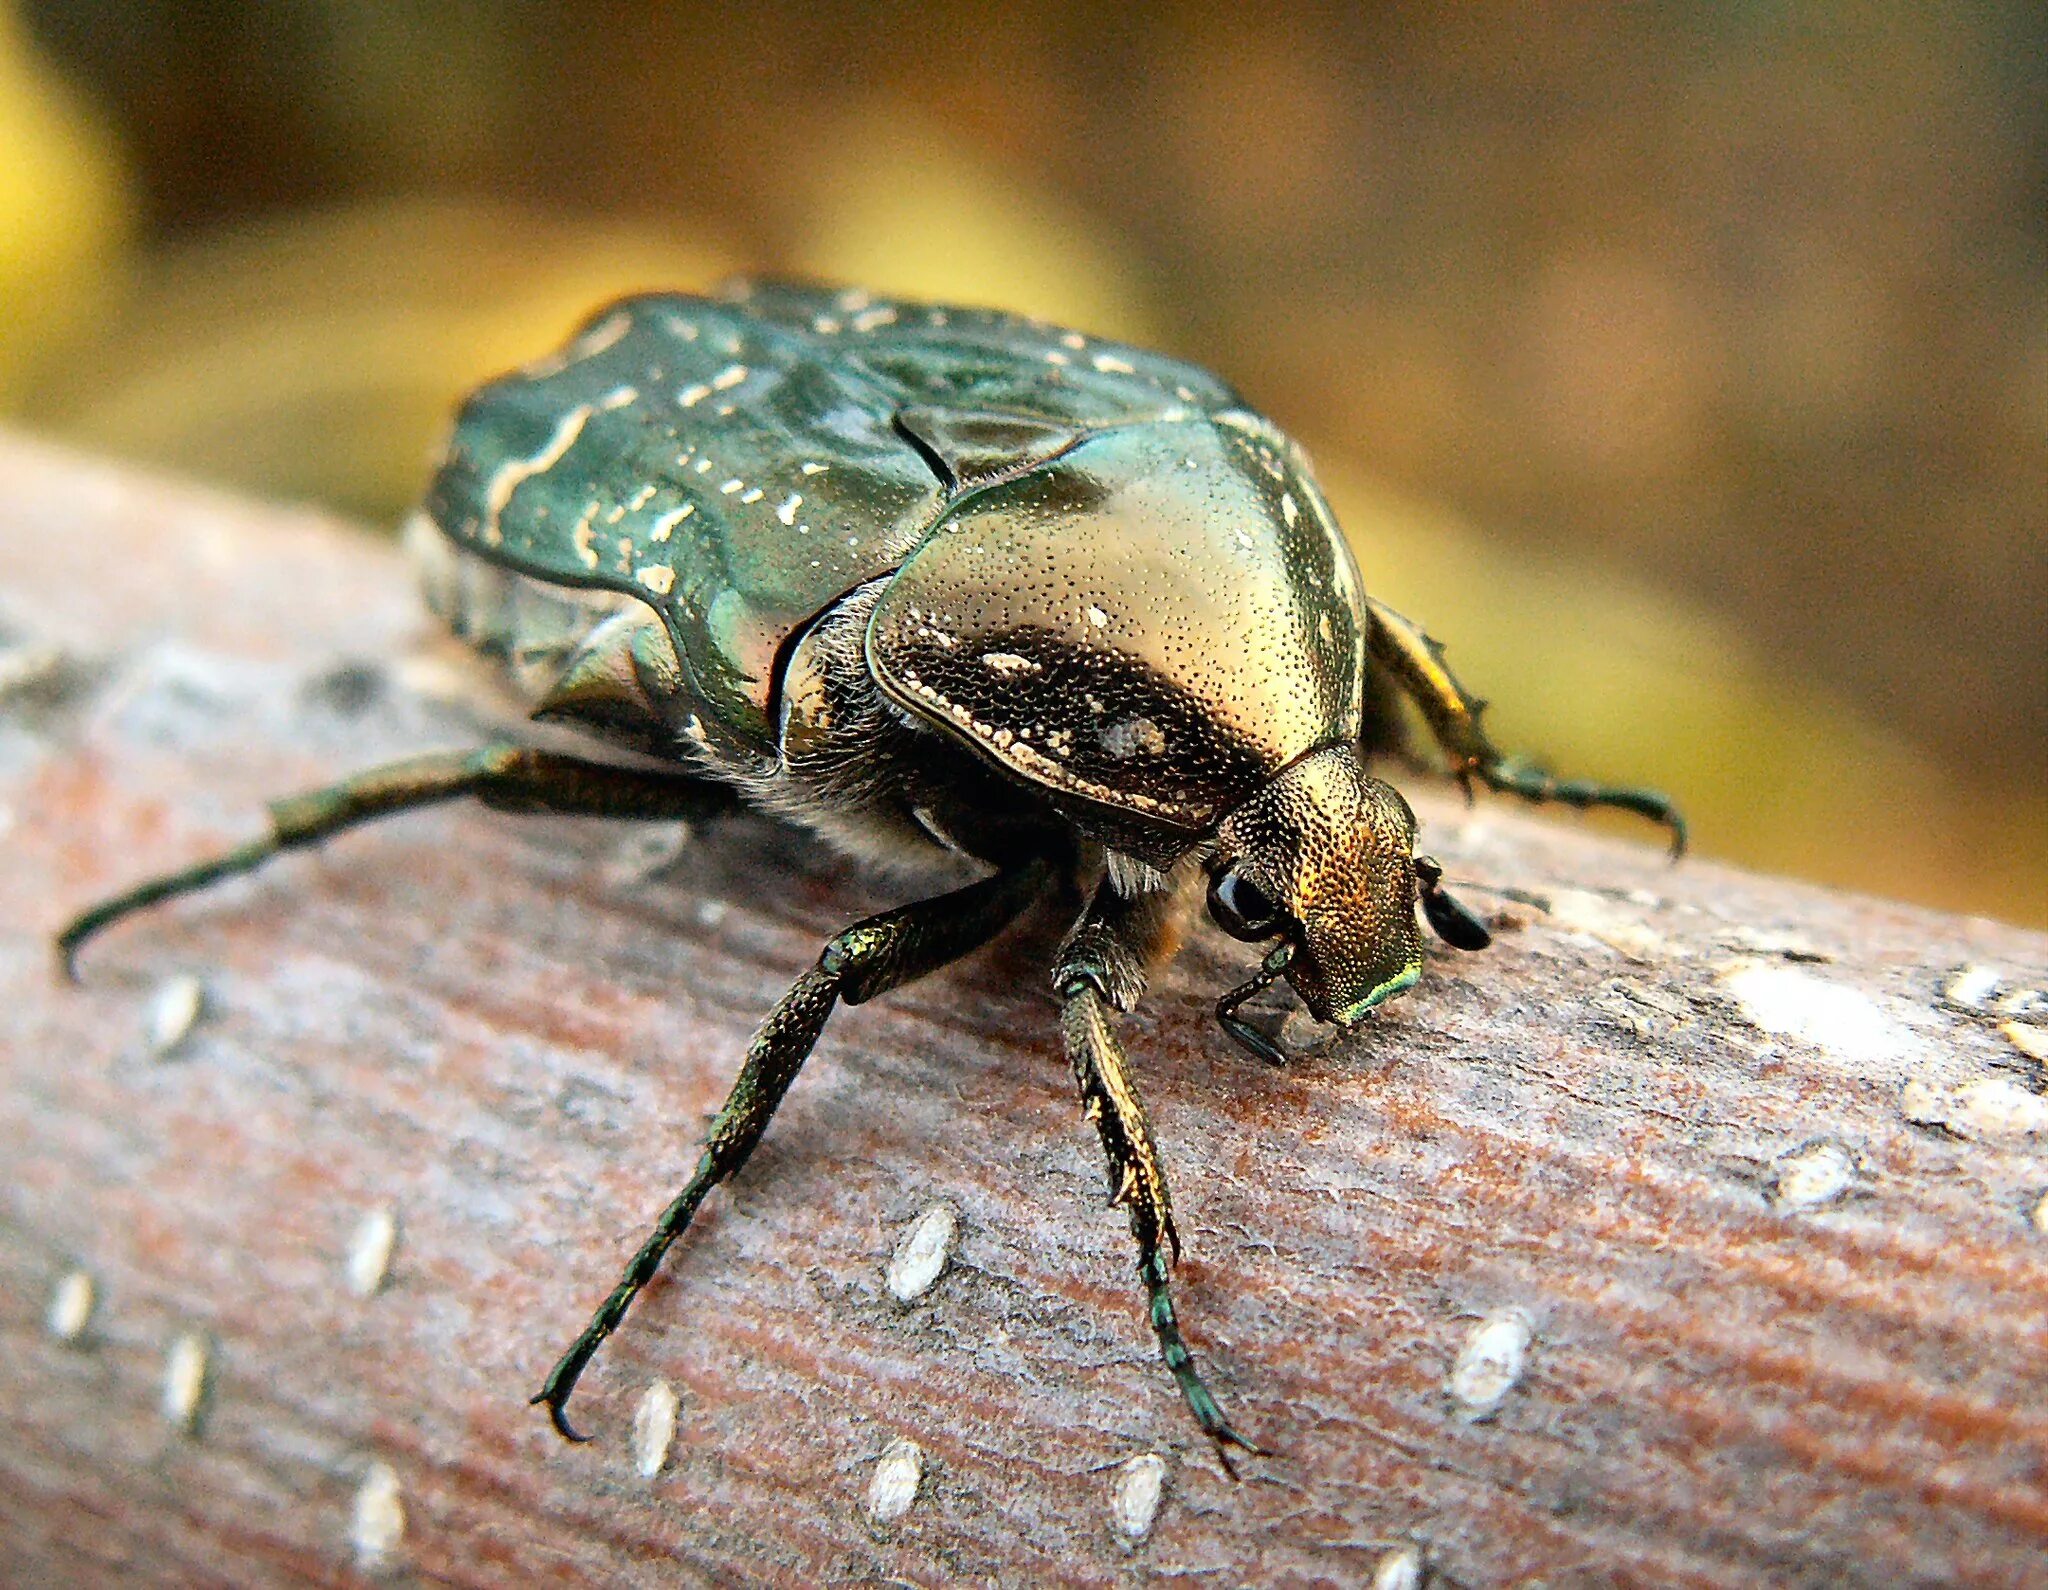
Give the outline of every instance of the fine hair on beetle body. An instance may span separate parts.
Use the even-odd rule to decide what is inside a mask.
[[[1147,1318],[1169,1375],[1228,1471],[1232,1449],[1256,1453],[1213,1398],[1182,1335],[1169,1279],[1180,1250],[1166,1175],[1118,1030],[1201,898],[1214,925],[1260,953],[1255,971],[1216,1000],[1217,1023],[1252,1056],[1279,1065],[1285,1055],[1240,1009],[1283,980],[1317,1021],[1348,1027],[1421,976],[1421,922],[1461,951],[1485,947],[1487,927],[1448,892],[1403,796],[1371,767],[1404,750],[1411,707],[1456,780],[1529,799],[1633,811],[1685,837],[1672,803],[1655,793],[1559,779],[1497,750],[1434,639],[1370,595],[1302,450],[1213,375],[1177,360],[1014,315],[791,285],[739,283],[716,297],[650,293],[603,308],[561,349],[470,396],[408,537],[428,606],[544,718],[588,740],[591,754],[507,740],[393,764],[273,804],[268,835],[83,911],[57,940],[67,971],[86,940],[119,918],[371,819],[463,796],[503,810],[699,821],[745,805],[803,825],[918,892],[832,937],[756,1030],[692,1173],[534,1397],[565,1437],[575,1384],[713,1188],[744,1165],[838,1003],[858,1004],[972,953],[1042,898],[1079,904],[1050,966],[1062,1043],[1134,1241]]]

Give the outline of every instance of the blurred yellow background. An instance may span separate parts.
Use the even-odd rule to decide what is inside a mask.
[[[1311,447],[1374,590],[1429,622],[1470,684],[1495,698],[1498,735],[1574,774],[1659,785],[1682,797],[1702,852],[1959,909],[2048,924],[2048,27],[2038,4],[1143,8],[1095,3],[687,6],[640,0],[278,0],[0,4],[0,415],[89,445],[391,525],[416,493],[450,401],[465,385],[549,345],[599,299],[639,286],[703,287],[735,269],[817,275],[907,294],[1002,304],[1170,350],[1216,368]]]

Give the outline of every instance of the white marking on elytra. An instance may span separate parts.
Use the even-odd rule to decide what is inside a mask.
[[[899,1438],[890,1442],[876,1462],[866,1494],[866,1510],[872,1522],[878,1525],[892,1524],[905,1516],[914,1502],[923,1477],[924,1456],[921,1448],[910,1440]]]
[[[675,570],[667,565],[651,565],[640,569],[636,575],[637,581],[654,594],[661,596],[670,595],[675,583]]]
[[[817,475],[826,472],[829,466],[823,462],[807,461],[801,465],[801,473],[807,476]]]
[[[711,388],[707,385],[699,383],[684,388],[678,395],[678,402],[681,407],[692,408],[711,395]]]
[[[866,290],[859,288],[847,288],[835,296],[835,305],[844,312],[851,313],[866,309],[872,302],[872,295]]]
[[[630,385],[621,385],[610,390],[599,399],[597,407],[601,410],[608,411],[628,406],[637,401],[639,397],[638,389]]]
[[[712,461],[708,457],[698,460],[694,467],[696,473],[703,474],[709,473],[713,467]]]
[[[733,477],[720,484],[719,490],[723,494],[729,495],[742,490],[744,486],[743,478]]]
[[[82,1340],[90,1324],[96,1302],[96,1286],[89,1273],[75,1268],[63,1275],[53,1290],[46,1315],[46,1326],[51,1336],[64,1343],[76,1343]]]
[[[857,332],[866,333],[895,322],[898,317],[895,308],[887,306],[881,306],[861,312],[854,316],[850,323],[852,329]]]
[[[786,526],[795,524],[796,514],[804,500],[801,494],[793,493],[775,509],[779,521]]]
[[[680,1400],[674,1387],[668,1380],[657,1378],[649,1384],[636,1406],[633,1422],[632,1445],[636,1472],[643,1478],[650,1480],[658,1476],[667,1462],[677,1429]]]
[[[1848,1148],[1838,1142],[1822,1140],[1805,1145],[1778,1160],[1771,1201],[1780,1211],[1794,1211],[1818,1207],[1832,1201],[1850,1188],[1858,1170],[1855,1156]]]
[[[388,1276],[398,1236],[397,1218],[392,1207],[385,1205],[371,1210],[361,1218],[350,1237],[346,1254],[345,1275],[349,1290],[359,1298],[369,1299],[380,1290]]]
[[[1099,606],[1090,603],[1085,610],[1086,616],[1091,625],[1098,628],[1105,627],[1108,622],[1108,614]]]
[[[608,525],[616,525],[622,522],[626,516],[628,510],[624,504],[616,504],[604,515],[604,522]]]
[[[1386,1551],[1377,1561],[1371,1582],[1371,1590],[1421,1590],[1424,1583],[1425,1560],[1419,1548],[1412,1544],[1405,1544]]]
[[[886,1270],[886,1284],[898,1302],[910,1303],[931,1289],[947,1265],[958,1230],[958,1219],[952,1208],[943,1202],[931,1205],[919,1215],[896,1246]]]
[[[657,487],[651,483],[643,485],[626,504],[628,510],[638,512],[657,494]]]
[[[507,462],[493,474],[486,488],[483,536],[488,544],[499,545],[503,538],[501,518],[514,493],[523,482],[553,468],[575,444],[595,410],[592,405],[577,405],[565,413],[539,451],[528,457]]]
[[[2035,1203],[2030,1216],[2030,1220],[2035,1229],[2044,1236],[2048,1236],[2048,1193],[2044,1193]]]
[[[1077,351],[1085,350],[1086,344],[1086,338],[1081,333],[1069,331],[1061,335],[1059,340],[1064,347]]]
[[[180,973],[161,984],[151,999],[146,1020],[146,1038],[150,1052],[157,1057],[169,1056],[193,1030],[205,1008],[205,987],[197,977]]]
[[[1120,1534],[1132,1542],[1144,1540],[1153,1528],[1163,1496],[1168,1471],[1166,1461],[1157,1453],[1145,1453],[1130,1459],[1118,1467],[1111,1502],[1112,1521]]]
[[[1291,492],[1285,492],[1282,497],[1282,510],[1285,523],[1291,529],[1296,523],[1299,516],[1299,509]]]
[[[762,488],[756,487],[748,490],[741,495],[740,501],[745,504],[751,504],[761,501],[766,494]]]
[[[174,1339],[166,1355],[160,1406],[165,1419],[180,1430],[190,1433],[196,1430],[207,1392],[209,1369],[209,1348],[206,1338],[198,1332],[184,1332]]]
[[[715,391],[724,391],[729,390],[745,381],[749,373],[748,367],[743,364],[735,363],[724,368],[711,378],[710,386]]]
[[[1035,660],[1014,653],[993,651],[981,654],[979,660],[983,666],[1000,675],[1007,677],[1023,673],[1038,673],[1043,671],[1043,665]]]
[[[379,1459],[368,1464],[354,1497],[349,1538],[359,1566],[372,1570],[386,1566],[397,1552],[407,1526],[400,1482],[394,1468]]]
[[[1127,361],[1109,354],[1096,354],[1090,362],[1098,372],[1109,374],[1136,374],[1135,367]]]
[[[1041,355],[1046,363],[1062,367],[1072,364],[1069,356],[1055,349],[1048,349]]]
[[[823,315],[819,315],[813,319],[812,325],[815,332],[822,335],[835,335],[843,328],[840,320],[835,317]]]
[[[594,545],[594,521],[596,513],[596,504],[591,504],[586,510],[572,529],[572,545],[579,558],[587,568],[594,570],[599,566],[600,559]]]
[[[692,503],[686,503],[680,507],[657,517],[649,529],[650,540],[658,543],[668,541],[675,528],[694,514],[696,506]]]
[[[1448,1389],[1458,1405],[1458,1417],[1470,1423],[1491,1419],[1523,1375],[1534,1326],[1527,1312],[1513,1307],[1488,1316],[1471,1329],[1449,1378]]]

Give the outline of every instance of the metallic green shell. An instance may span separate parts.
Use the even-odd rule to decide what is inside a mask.
[[[930,530],[957,484],[989,479],[1071,443],[1080,432],[1178,408],[1222,409],[1236,400],[1215,378],[1178,362],[999,312],[887,303],[858,294],[764,285],[717,300],[665,293],[627,299],[596,315],[561,353],[483,387],[465,403],[425,507],[455,544],[543,582],[623,591],[652,604],[671,633],[711,743],[734,753],[773,757],[776,659],[792,636],[849,588],[898,566]]]

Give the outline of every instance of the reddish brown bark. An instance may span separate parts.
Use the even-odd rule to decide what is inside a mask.
[[[1091,1138],[1073,1102],[1042,972],[1057,923],[1043,915],[967,965],[836,1020],[754,1164],[708,1210],[587,1379],[577,1410],[600,1439],[571,1449],[524,1402],[682,1174],[754,1022],[833,929],[890,897],[808,843],[751,818],[704,832],[665,877],[635,881],[627,829],[448,808],[392,822],[118,929],[87,952],[82,990],[52,980],[46,935],[98,893],[255,831],[263,798],[475,731],[410,652],[423,628],[394,553],[342,527],[0,442],[0,618],[15,680],[0,697],[0,978],[4,978],[0,1576],[12,1582],[347,1581],[360,1573],[393,1487],[405,1521],[380,1571],[427,1581],[1087,1583],[1199,1574],[1223,1583],[1361,1582],[1401,1542],[1419,1544],[1442,1583],[2039,1584],[2048,1554],[2048,1240],[2033,1219],[2048,1182],[2039,1076],[1996,1001],[2048,981],[2043,938],[1750,876],[1439,797],[1416,801],[1451,876],[1516,888],[1489,953],[1435,956],[1421,986],[1346,1039],[1290,1022],[1299,1061],[1282,1073],[1249,1062],[1214,1030],[1208,1006],[1248,957],[1203,933],[1129,1026],[1190,1249],[1178,1289],[1189,1333],[1233,1419],[1276,1451],[1227,1482],[1156,1364]],[[1479,1422],[1448,1388],[1462,1345],[1484,1317],[1530,1331],[1524,1369]],[[918,1301],[897,1303],[885,1275],[897,1241],[936,1202],[958,1214],[950,1267]],[[680,1396],[680,1433],[655,1479],[634,1470],[633,1412],[656,1377]],[[166,1353],[188,1332],[209,1346],[208,1393],[189,1432],[162,1411]],[[922,1450],[922,1484],[893,1524],[869,1512],[876,1460],[899,1438]],[[1119,1464],[1160,1454],[1166,1492],[1144,1540],[1118,1527]],[[205,986],[199,1021],[167,1055],[147,1043],[150,1001],[181,973]],[[351,1236],[379,1209],[398,1220],[388,1279],[368,1298],[348,1285]],[[45,1312],[71,1270],[97,1293],[81,1340],[58,1341]],[[2006,974],[1979,1011],[1943,1003],[1945,979],[1968,962]]]

